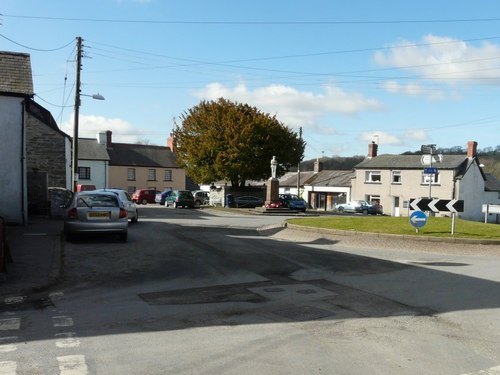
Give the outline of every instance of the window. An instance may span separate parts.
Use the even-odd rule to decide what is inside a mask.
[[[433,174],[428,174],[422,173],[422,184],[426,185],[433,184],[438,184],[440,183],[439,178],[439,173]]]
[[[131,181],[135,181],[136,177],[135,172],[135,168],[128,168],[127,171],[127,180]]]
[[[395,184],[401,184],[401,171],[392,171],[392,183]]]
[[[366,171],[365,174],[365,182],[374,183],[380,183],[381,181],[381,172],[379,171]]]
[[[172,170],[165,170],[164,181],[172,181]]]
[[[148,181],[156,181],[156,170],[154,169],[148,169]]]
[[[136,186],[129,186],[127,187],[127,191],[129,194],[133,194],[136,190]]]
[[[78,167],[78,172],[79,180],[90,180],[91,178],[90,167]]]

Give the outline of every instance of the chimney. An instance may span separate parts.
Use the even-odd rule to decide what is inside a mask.
[[[106,132],[106,147],[108,148],[112,148],[112,131],[108,130]]]
[[[468,141],[467,146],[468,146],[467,151],[467,157],[469,158],[473,158],[477,156],[477,142],[473,141]]]
[[[373,141],[368,146],[368,158],[372,158],[377,156],[378,148],[378,144]]]
[[[98,143],[102,145],[106,145],[107,143],[106,132],[102,132],[104,131],[97,133],[97,139]]]
[[[323,163],[317,158],[314,163],[314,173],[316,173],[320,172],[323,168]]]
[[[175,138],[173,134],[174,133],[170,133],[170,135],[167,139],[167,147],[174,153],[176,152],[174,142]]]

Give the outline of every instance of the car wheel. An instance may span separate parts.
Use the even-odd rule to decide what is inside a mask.
[[[339,213],[343,213],[344,211],[344,207],[339,207],[338,210]]]
[[[128,235],[127,233],[123,233],[119,235],[120,241],[125,242],[127,242]]]
[[[144,199],[140,202],[144,205],[146,205],[148,203],[147,199]]]
[[[363,215],[367,215],[368,214],[368,210],[367,209],[363,209],[362,212]]]
[[[200,200],[196,200],[194,204],[195,207],[198,208],[201,206],[201,202]]]
[[[136,212],[136,214],[131,220],[132,223],[136,223],[138,222],[138,218],[139,218],[138,216],[138,212]]]

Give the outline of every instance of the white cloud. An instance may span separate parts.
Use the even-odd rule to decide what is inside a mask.
[[[440,82],[452,85],[459,83],[471,84],[475,83],[498,84],[498,78],[500,74],[500,46],[487,42],[483,42],[479,46],[475,46],[468,42],[448,37],[428,35],[418,42],[402,40],[388,47],[395,47],[386,52],[378,52],[374,54],[375,61],[380,65],[404,69],[415,73],[421,78]]]
[[[390,93],[397,94],[402,94],[410,96],[417,96],[424,97],[430,100],[436,101],[445,99],[445,94],[440,90],[430,89],[416,83],[412,82],[403,85],[396,81],[392,80],[391,81],[387,81],[382,84],[383,89]]]
[[[366,111],[381,110],[383,106],[379,101],[365,97],[357,93],[350,93],[332,85],[326,87],[323,93],[317,93],[302,91],[283,85],[272,85],[251,90],[244,84],[239,84],[234,87],[228,87],[218,83],[212,83],[202,90],[194,93],[199,99],[215,100],[221,97],[234,101],[251,105],[264,112],[276,115],[279,120],[291,127],[305,126],[312,127],[316,126],[321,117],[333,113],[348,115],[354,115],[360,112]]]
[[[124,120],[116,118],[112,119],[100,116],[88,115],[79,115],[79,138],[96,138],[99,132],[104,131],[111,130],[113,134],[112,136],[113,142],[122,143],[137,143],[146,139],[148,137],[140,130],[133,127],[135,126]],[[62,123],[60,127],[62,131],[73,137],[74,121],[74,116],[72,115],[70,120]]]
[[[368,144],[373,141],[379,144],[392,145],[401,145],[404,143],[403,140],[395,135],[380,131],[373,131],[369,132],[360,133],[359,140],[364,142]]]
[[[427,134],[424,130],[416,129],[406,129],[405,132],[404,138],[411,141],[424,141],[428,139],[428,135]]]

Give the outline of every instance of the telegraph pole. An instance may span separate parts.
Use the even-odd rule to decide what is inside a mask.
[[[73,191],[76,192],[77,191],[78,177],[78,148],[79,118],[80,96],[80,88],[81,84],[80,77],[81,68],[82,48],[82,38],[77,36],[77,57],[76,74],[75,93],[74,116],[73,148],[72,161],[72,173]]]
[[[300,197],[301,197],[300,194],[300,158],[297,167],[297,196]],[[299,137],[301,141],[302,139],[302,127],[300,127],[299,130]]]

